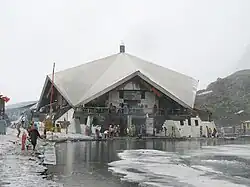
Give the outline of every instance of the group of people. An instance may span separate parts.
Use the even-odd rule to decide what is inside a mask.
[[[42,138],[38,130],[38,125],[33,121],[32,121],[27,129],[26,128],[27,134],[24,130],[23,135],[24,136],[28,137],[26,139],[26,148],[29,149],[29,144],[31,144],[33,148],[34,151],[36,149],[37,141],[38,138],[42,139]],[[18,133],[17,131],[17,136],[19,139],[21,132],[21,127],[24,127],[24,122],[22,119],[21,122],[17,123],[16,126]]]
[[[118,125],[113,125],[111,124],[107,130],[105,130],[103,134],[104,134],[104,138],[109,138],[118,137],[120,134],[120,126]]]
[[[207,137],[210,138],[215,137],[213,138],[217,137],[217,131],[215,127],[213,130],[210,128],[209,129],[207,125],[206,127],[207,131]]]

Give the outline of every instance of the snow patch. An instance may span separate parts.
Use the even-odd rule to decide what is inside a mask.
[[[227,187],[245,187],[245,185],[236,184],[229,181],[216,179],[221,173],[222,172],[216,171],[212,168],[195,164],[196,165],[188,165],[181,161],[185,160],[182,156],[174,153],[169,153],[161,151],[149,150],[145,150],[126,150],[118,154],[121,160],[109,163],[109,170],[115,173],[122,175],[121,180],[136,182],[143,186],[150,185],[159,187],[174,186],[182,187],[191,185],[195,187],[201,187],[199,186],[208,187],[214,186]]]
[[[241,110],[235,113],[236,114],[240,114],[244,112],[244,110]]]
[[[210,90],[209,91],[205,91],[198,94],[196,95],[199,96],[206,95],[212,93],[214,91]]]
[[[2,186],[11,187],[31,187],[38,186],[47,187],[49,186],[54,187],[58,187],[61,185],[54,182],[41,178],[43,177],[39,174],[41,173],[47,168],[43,167],[45,166],[39,165],[38,161],[30,159],[28,156],[16,155],[8,155],[4,160],[0,167],[0,184],[5,184]]]
[[[0,135],[0,156],[3,155],[4,155],[10,151],[11,150],[15,148],[17,143],[19,142],[19,138],[16,137],[17,133],[17,130],[15,129],[7,128],[6,133],[6,135]]]
[[[71,133],[66,133],[66,130],[64,129],[62,129],[61,132],[57,132],[51,133],[52,132],[47,132],[47,139],[50,140],[56,141],[71,140],[89,140],[93,139],[93,137],[87,136],[83,134]]]

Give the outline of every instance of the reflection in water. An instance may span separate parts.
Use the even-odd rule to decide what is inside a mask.
[[[65,173],[65,174],[70,175],[72,173],[73,167],[73,160],[75,145],[73,144],[69,146],[70,145],[66,144],[66,154],[64,154],[65,161],[63,162],[66,162],[66,167],[64,167]]]
[[[83,186],[85,185],[89,187],[102,185],[103,187],[108,186],[133,186],[134,184],[121,183],[119,179],[113,176],[108,170],[107,162],[108,163],[119,159],[116,150],[125,149],[126,143],[118,144],[113,141],[109,142],[77,142],[73,143],[69,142],[56,145],[57,165],[55,166],[49,166],[49,172],[60,182],[64,183],[64,186]]]
[[[235,141],[223,142],[220,140],[209,139],[211,140],[195,141],[174,141],[152,140],[146,140],[148,141],[140,140],[136,141],[132,140],[108,141],[104,142],[100,141],[92,142],[70,142],[58,144],[56,145],[57,165],[49,167],[49,171],[58,182],[64,183],[64,186],[83,186],[94,187],[98,186],[107,187],[122,187],[137,186],[137,184],[120,181],[119,177],[114,176],[111,172],[108,172],[108,163],[120,160],[117,153],[121,153],[125,150],[144,149],[165,151],[172,154],[185,155],[189,151],[194,150],[198,150],[205,146],[212,146],[221,144],[240,143]],[[193,159],[198,160],[195,157],[188,160],[182,160],[183,163],[191,162]]]

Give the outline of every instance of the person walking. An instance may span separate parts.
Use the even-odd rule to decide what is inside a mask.
[[[167,129],[164,125],[165,138],[167,135]]]
[[[38,136],[41,140],[42,139],[39,132],[38,133],[38,129],[35,127],[34,122],[29,130],[29,134],[31,141],[31,143],[33,147],[33,152],[35,150],[37,143]]]
[[[18,133],[17,134],[17,138],[19,138],[21,132],[20,127],[21,129],[21,123],[19,121],[16,126]]]

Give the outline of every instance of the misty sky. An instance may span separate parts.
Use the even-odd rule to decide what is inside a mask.
[[[238,62],[250,41],[250,0],[122,0],[43,0],[39,1],[29,0],[0,0],[0,92],[10,97],[12,103],[38,99],[47,74],[51,74],[53,62],[56,62],[56,71],[64,69],[119,52],[119,44],[123,41],[126,46],[126,52],[186,74],[200,80],[199,88],[203,88],[209,83],[234,71]]]

